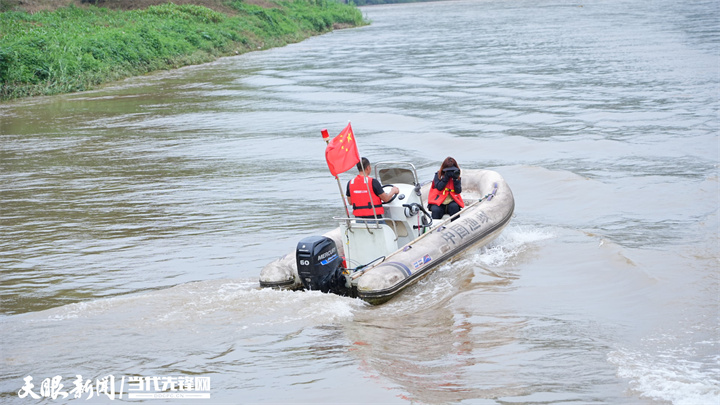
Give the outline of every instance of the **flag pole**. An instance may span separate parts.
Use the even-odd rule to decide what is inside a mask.
[[[343,192],[341,184],[338,176],[336,174],[335,178],[337,181],[338,187],[343,201],[343,205],[345,209],[347,218],[350,218],[350,216],[345,195]],[[327,130],[328,129],[323,129],[321,132],[323,138],[326,142],[326,144],[329,144],[330,138],[329,134]]]

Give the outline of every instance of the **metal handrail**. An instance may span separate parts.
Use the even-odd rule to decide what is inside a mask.
[[[372,234],[368,225],[370,223],[374,223],[374,229],[380,229],[381,221],[391,221],[392,225],[391,227],[393,230],[395,237],[394,241],[397,241],[399,238],[398,234],[396,221],[388,218],[355,218],[337,217],[332,218],[336,220],[346,221],[348,224],[348,230],[352,231],[352,221],[356,221],[356,226],[359,222],[358,221],[362,221],[368,231]],[[384,225],[389,225],[387,222]]]

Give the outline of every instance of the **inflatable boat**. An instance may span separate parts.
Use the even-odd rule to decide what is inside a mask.
[[[260,287],[316,290],[359,298],[371,304],[382,304],[436,269],[469,249],[483,246],[496,238],[510,221],[514,211],[514,200],[512,192],[504,180],[497,172],[488,170],[462,170],[464,208],[456,215],[434,221],[425,208],[430,184],[420,185],[415,167],[411,163],[393,162],[381,162],[374,165],[375,175],[385,187],[397,186],[400,191],[392,200],[384,204],[384,219],[335,218],[340,226],[322,235],[304,238],[297,245],[296,250],[266,265],[260,273]]]

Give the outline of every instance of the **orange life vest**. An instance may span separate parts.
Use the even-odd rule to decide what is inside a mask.
[[[349,186],[350,196],[353,208],[353,214],[356,216],[373,216],[373,204],[375,207],[375,214],[380,215],[384,214],[384,209],[382,206],[382,201],[372,190],[372,178],[359,175],[351,180]],[[364,179],[367,179],[368,185],[365,183]],[[368,189],[371,192],[368,194]]]
[[[461,207],[459,208],[464,208],[465,204],[460,194],[454,192],[454,184],[453,179],[449,179],[446,186],[443,190],[438,190],[433,183],[430,189],[428,197],[428,204],[441,206],[446,199],[449,194],[455,202]]]

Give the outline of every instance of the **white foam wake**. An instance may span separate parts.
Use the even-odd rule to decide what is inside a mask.
[[[720,404],[720,355],[714,355],[706,358],[698,357],[694,346],[715,345],[716,342],[696,342],[691,346],[663,350],[656,353],[648,353],[634,350],[622,349],[611,352],[608,356],[608,361],[618,366],[618,377],[629,379],[630,387],[642,397],[650,398],[656,400],[670,401],[673,405],[693,405]]]
[[[537,242],[553,238],[557,235],[549,231],[532,227],[516,226],[512,226],[505,229],[498,238],[482,248],[473,256],[473,261],[477,264],[486,267],[498,267],[504,265]]]
[[[241,325],[254,325],[283,324],[291,322],[301,322],[309,324],[318,324],[352,319],[354,310],[364,304],[360,301],[334,295],[317,292],[299,292],[268,289],[260,289],[256,280],[209,280],[178,285],[170,288],[118,297],[106,298],[71,304],[47,310],[32,316],[30,322],[55,321],[65,321],[79,319],[99,319],[109,317],[117,319],[133,313],[135,324],[159,325],[204,323],[221,322],[231,322]]]

